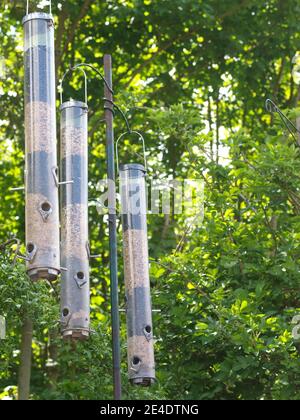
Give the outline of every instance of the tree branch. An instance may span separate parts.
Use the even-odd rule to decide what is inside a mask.
[[[72,43],[75,37],[77,28],[79,25],[82,19],[84,18],[88,11],[89,7],[92,2],[92,0],[85,0],[82,7],[80,12],[77,18],[74,22],[71,22],[71,24],[68,29],[68,34],[66,40],[65,40],[63,48],[59,50],[61,52],[59,56],[57,58],[57,69],[59,69],[61,65],[62,60],[66,53],[68,52],[69,44]],[[63,27],[64,22],[61,22],[61,26]]]
[[[32,321],[26,317],[25,318],[22,326],[21,335],[22,337],[20,353],[20,363],[18,385],[18,400],[29,400],[30,394],[31,365],[32,349],[33,325]]]
[[[143,62],[133,73],[129,81],[125,84],[125,89],[129,87],[137,75],[141,73],[144,68],[146,67],[164,52],[168,50],[174,43],[182,41],[192,35],[199,34],[199,27],[197,27],[186,33],[184,33],[179,36],[177,35],[166,42],[148,59]],[[254,0],[245,0],[241,3],[236,5],[227,11],[216,20],[222,21],[227,18],[233,15],[239,11],[249,6]]]

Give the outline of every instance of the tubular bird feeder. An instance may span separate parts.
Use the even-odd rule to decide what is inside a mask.
[[[154,342],[153,335],[152,312],[150,286],[147,223],[146,176],[147,170],[146,157],[145,166],[138,164],[125,164],[119,165],[122,224],[123,228],[123,244],[126,299],[127,329],[128,361],[128,369],[130,382],[134,385],[150,386],[155,380]],[[145,153],[145,145],[143,137],[136,131],[129,134],[137,134],[142,141]],[[125,134],[118,139],[117,146],[119,142]]]
[[[61,276],[61,315],[62,333],[64,338],[83,340],[89,338],[90,328],[90,293],[89,270],[89,259],[90,255],[89,246],[88,219],[88,116],[87,93],[87,81],[85,73],[82,69],[85,79],[85,102],[70,100],[66,102],[62,102],[62,90],[61,94],[61,144],[60,163],[62,184],[61,191],[61,251],[62,265],[64,269]],[[68,180],[72,180],[71,184]]]
[[[28,275],[34,280],[42,279],[55,280],[60,272],[59,229],[59,209],[58,198],[57,165],[56,124],[56,98],[55,73],[54,28],[50,4],[50,13],[29,13],[27,1],[27,13],[23,20],[25,43],[24,47],[25,77],[25,136],[26,148],[25,179],[26,201],[26,231],[27,267]]]

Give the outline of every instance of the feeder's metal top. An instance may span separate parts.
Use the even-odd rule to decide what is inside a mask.
[[[72,99],[63,103],[62,104],[60,108],[61,111],[68,108],[74,108],[72,107],[79,108],[80,108],[88,110],[88,106],[85,102],[73,100]]]
[[[136,164],[132,163],[133,164],[122,164],[119,166],[119,170],[122,171],[128,171],[132,170],[141,171],[145,173],[146,173],[146,170],[144,165],[140,164]]]
[[[54,22],[54,19],[52,14],[40,12],[36,12],[28,14],[23,18],[22,23],[23,25],[29,21],[34,20],[44,20]]]

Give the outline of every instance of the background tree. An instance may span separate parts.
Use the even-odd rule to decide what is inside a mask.
[[[298,22],[299,2],[295,0],[221,0],[164,0],[119,0],[101,2],[67,0],[55,3],[57,83],[67,67],[79,62],[88,62],[101,68],[103,53],[112,53],[114,60],[114,82],[118,103],[127,108],[131,125],[145,134],[151,176],[158,179],[169,177],[203,179],[205,183],[205,217],[202,226],[196,226],[183,215],[149,216],[149,225],[153,306],[162,312],[154,316],[158,384],[148,391],[129,388],[126,381],[125,318],[122,323],[125,398],[257,399],[299,399],[299,348],[292,338],[292,318],[299,313],[299,232],[300,228],[299,151],[292,137],[285,132],[278,120],[265,112],[265,100],[269,96],[285,109],[296,109],[300,91],[293,78],[293,57],[299,49]],[[58,321],[58,284],[52,291],[47,284],[30,285],[22,266],[11,267],[11,256],[2,255],[0,277],[0,312],[7,317],[8,339],[0,342],[0,394],[2,398],[15,398],[20,360],[21,327],[28,314],[35,320],[32,350],[31,399],[91,399],[110,398],[112,394],[109,299],[108,243],[106,219],[99,216],[94,205],[90,207],[90,232],[93,249],[102,255],[102,261],[92,261],[92,286],[91,295],[94,334],[91,341],[69,351],[69,345],[60,341]],[[0,210],[1,241],[15,235],[24,242],[24,199],[22,193],[9,190],[22,184],[24,155],[22,33],[21,20],[25,12],[23,0],[5,1],[0,14],[0,54],[4,59],[6,71],[0,75],[0,188],[2,195]],[[96,184],[106,174],[103,117],[102,85],[89,73],[90,133],[90,197],[97,200]],[[75,75],[66,91],[66,97],[82,95],[82,80]],[[133,159],[126,141],[120,156]],[[124,298],[122,268],[120,264],[121,302]],[[123,121],[117,120],[117,134],[124,130]],[[298,109],[289,115],[295,120]]]

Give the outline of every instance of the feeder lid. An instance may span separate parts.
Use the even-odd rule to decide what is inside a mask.
[[[132,170],[141,171],[145,173],[146,173],[146,170],[144,165],[140,164],[121,164],[119,167],[120,171],[130,171]]]
[[[74,100],[70,100],[68,101],[63,103],[60,108],[61,111],[68,108],[80,108],[88,110],[88,105],[84,102]]]
[[[35,12],[27,15],[23,18],[22,23],[23,25],[29,21],[34,20],[44,20],[54,22],[54,19],[52,14],[40,12]]]

